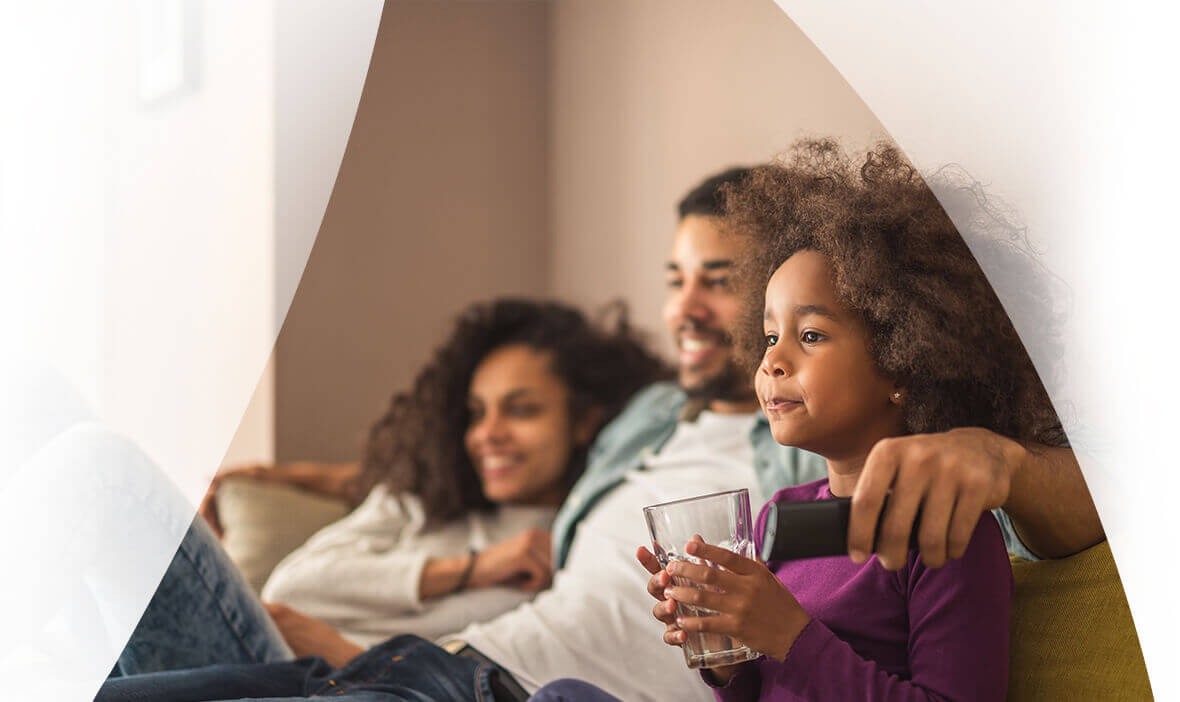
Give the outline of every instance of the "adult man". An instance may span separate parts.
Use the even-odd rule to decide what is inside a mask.
[[[712,694],[685,667],[682,657],[663,643],[650,617],[650,605],[644,592],[647,574],[630,559],[646,537],[640,509],[646,504],[738,487],[748,487],[757,502],[781,486],[815,480],[825,473],[820,458],[776,444],[757,408],[748,377],[732,365],[728,331],[740,312],[729,277],[741,243],[723,233],[720,189],[741,180],[747,171],[735,168],[703,182],[680,203],[680,221],[666,273],[669,291],[664,316],[679,351],[679,383],[656,385],[640,393],[623,414],[602,431],[591,452],[588,469],[563,506],[553,530],[558,570],[551,588],[511,612],[446,638],[456,650],[477,651],[509,672],[528,692],[560,676],[586,679],[623,700],[710,699]],[[965,430],[938,435],[907,437],[883,443],[872,452],[855,499],[850,547],[855,556],[866,559],[883,497],[897,475],[906,475],[891,496],[879,553],[886,566],[902,564],[914,513],[923,507],[919,537],[925,561],[936,565],[961,553],[966,544],[957,525],[965,521],[974,526],[983,509],[1005,507],[1013,519],[1000,515],[1010,547],[1026,555],[1064,555],[1101,539],[1101,529],[1070,452],[1023,446],[986,432]],[[381,674],[406,687],[409,674],[397,672],[402,649],[381,646],[357,658],[370,671],[384,655]],[[1066,506],[1041,504],[1034,497],[1050,489]],[[273,668],[290,677],[290,668]]]

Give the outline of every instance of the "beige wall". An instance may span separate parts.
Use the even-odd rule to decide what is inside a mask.
[[[637,320],[665,344],[659,312],[663,294],[661,269],[675,224],[674,203],[687,188],[721,167],[767,160],[801,134],[836,134],[859,147],[884,133],[879,124],[836,72],[771,0],[439,0],[433,2],[388,0],[360,109],[332,200],[275,353],[276,452],[279,458],[355,459],[368,429],[394,388],[404,388],[466,302],[506,293],[558,296],[585,305],[621,296],[631,302]]]
[[[553,293],[581,304],[594,304],[619,294],[632,302],[637,323],[659,331],[656,337],[666,344],[660,320],[663,285],[662,268],[676,223],[674,205],[686,190],[708,175],[730,165],[745,165],[767,160],[801,135],[837,135],[860,147],[885,134],[881,126],[833,68],[772,0],[594,0],[553,0],[551,53],[551,229],[553,237],[550,270]]]
[[[276,347],[276,453],[278,458],[343,459],[357,457],[369,425],[383,410],[393,389],[406,387],[461,308],[470,301],[501,294],[544,295],[549,242],[546,236],[547,4],[538,2],[392,2],[387,2],[353,131],[324,221]]]

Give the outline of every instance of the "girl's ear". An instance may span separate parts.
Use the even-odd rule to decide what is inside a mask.
[[[604,413],[602,407],[594,406],[585,410],[572,426],[572,435],[573,443],[577,446],[586,446],[592,441],[600,427]]]

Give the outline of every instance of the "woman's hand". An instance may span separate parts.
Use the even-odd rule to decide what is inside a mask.
[[[264,602],[265,606],[283,637],[297,657],[312,656],[319,656],[335,667],[342,667],[365,650],[345,638],[339,631],[322,621],[281,604]]]
[[[665,633],[665,641],[671,636],[678,643],[683,643],[686,632],[714,632],[732,636],[751,648],[782,661],[801,632],[811,619],[788,590],[764,564],[716,546],[695,540],[686,546],[687,554],[721,566],[698,565],[684,561],[669,562],[667,570],[670,575],[694,583],[700,587],[672,585],[665,589],[664,596],[672,602],[702,607],[716,611],[717,615],[701,617],[675,616],[675,624],[682,631]]]
[[[198,513],[204,518],[219,539],[223,533],[216,507],[215,495],[222,482],[227,479],[250,479],[292,485],[327,497],[344,498],[353,482],[359,474],[359,465],[354,463],[326,463],[301,461],[279,463],[274,465],[256,464],[229,467],[218,472],[214,477],[198,509]]]
[[[469,582],[469,587],[478,588],[506,585],[529,591],[537,591],[549,586],[553,574],[551,534],[547,531],[535,528],[530,528],[510,538],[488,547],[478,554]]]

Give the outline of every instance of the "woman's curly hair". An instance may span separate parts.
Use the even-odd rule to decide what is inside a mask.
[[[869,352],[879,371],[907,390],[902,409],[906,430],[911,433],[936,432],[967,426],[983,427],[1011,438],[1064,446],[1066,438],[1048,395],[1012,323],[975,258],[926,182],[893,145],[880,144],[856,164],[834,140],[806,140],[796,143],[788,157],[779,163],[755,168],[739,186],[729,186],[725,195],[728,221],[749,243],[740,270],[747,309],[737,335],[742,354],[753,370],[765,351],[762,316],[766,284],[775,270],[795,252],[813,249],[826,257],[833,272],[835,289],[843,304],[860,315],[867,328]],[[1003,263],[1030,269],[1031,259],[1013,246],[998,246]],[[1028,286],[1028,296],[1036,298],[1036,286]],[[1045,300],[1032,299],[1033,308]]]
[[[464,436],[469,423],[468,396],[470,381],[480,361],[499,348],[519,344],[551,355],[552,371],[569,388],[569,415],[574,422],[592,408],[601,414],[601,427],[618,414],[636,390],[671,375],[666,365],[649,351],[629,323],[623,303],[615,303],[604,310],[602,324],[594,325],[577,309],[556,303],[511,299],[501,299],[469,307],[458,319],[453,331],[417,376],[410,391],[394,394],[387,412],[371,428],[359,478],[354,488],[354,500],[363,499],[376,484],[386,484],[394,494],[412,493],[421,499],[429,522],[437,524],[455,519],[473,510],[489,510],[495,506],[483,493],[480,481],[465,448]],[[585,468],[587,447],[576,447],[564,477],[571,486]]]

